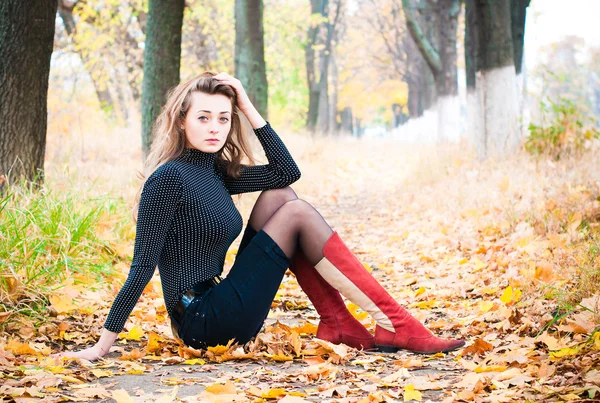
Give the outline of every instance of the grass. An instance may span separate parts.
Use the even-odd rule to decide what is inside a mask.
[[[23,182],[6,188],[0,203],[0,302],[6,311],[28,307],[35,311],[41,309],[46,303],[46,296],[56,292],[63,282],[68,279],[98,283],[112,273],[113,264],[120,258],[112,244],[127,241],[128,232],[123,230],[117,225],[113,225],[115,237],[111,239],[103,239],[100,235],[105,220],[126,216],[128,212],[123,201],[106,196],[89,196],[84,190],[74,187],[69,191],[59,192],[46,184],[39,190]]]

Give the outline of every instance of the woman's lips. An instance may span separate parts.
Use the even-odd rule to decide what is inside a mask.
[[[205,141],[210,142],[217,142],[220,140],[216,139],[208,139]]]

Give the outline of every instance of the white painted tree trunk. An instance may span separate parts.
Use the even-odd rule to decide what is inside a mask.
[[[469,88],[467,91],[468,135],[469,142],[475,146],[476,152],[479,159],[482,160],[486,157],[486,151],[484,127],[483,122],[484,122],[483,107],[480,96],[481,92],[474,88]]]
[[[438,140],[438,117],[437,108],[433,107],[425,111],[421,117],[410,119],[404,124],[392,130],[392,137],[403,143],[410,144],[435,144]]]
[[[478,71],[476,77],[476,88],[478,89],[484,116],[484,126],[481,132],[484,137],[485,151],[483,155],[478,155],[479,158],[494,157],[505,157],[515,151],[521,144],[521,134],[518,128],[518,104],[515,67],[511,65],[505,67],[497,68],[487,71]]]
[[[438,126],[438,142],[443,143],[447,142],[454,143],[458,143],[460,140],[460,100],[457,94],[456,96],[442,96],[438,98],[437,104]]]

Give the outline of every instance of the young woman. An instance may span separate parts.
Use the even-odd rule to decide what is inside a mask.
[[[368,272],[321,216],[309,203],[300,199],[289,186],[300,178],[300,171],[281,139],[253,106],[239,80],[224,73],[205,73],[175,87],[170,94],[155,127],[154,139],[146,167],[147,176],[139,202],[133,262],[127,279],[112,306],[99,341],[93,347],[80,351],[60,354],[95,360],[108,352],[158,265],[166,307],[176,335],[187,345],[198,348],[227,343],[231,338],[245,344],[260,331],[287,267],[292,271],[320,315],[317,337],[358,348],[394,351],[401,349],[423,353],[446,352],[464,345],[463,340],[446,340],[435,337],[392,298]],[[225,279],[220,277],[228,248],[242,230],[243,221],[230,195],[262,191],[252,211],[233,266]],[[264,149],[268,161],[266,165],[242,165],[243,155],[252,160],[240,119],[242,112],[247,118]],[[340,292],[372,316],[377,324],[374,337],[349,313],[341,297]]]

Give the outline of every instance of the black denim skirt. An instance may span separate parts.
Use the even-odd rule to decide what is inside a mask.
[[[185,311],[179,334],[184,343],[195,348],[204,348],[211,346],[227,344],[231,338],[242,344],[247,342],[259,332],[267,316],[276,293],[291,260],[263,229],[257,232],[248,225],[242,239],[234,265],[225,279],[201,295],[194,298]]]

